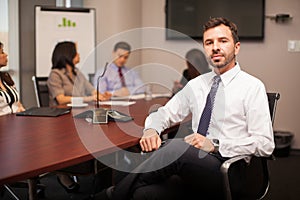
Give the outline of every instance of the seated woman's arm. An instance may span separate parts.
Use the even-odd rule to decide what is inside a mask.
[[[25,111],[25,109],[21,102],[19,100],[17,104],[18,105],[18,109],[17,112],[21,112]]]
[[[58,104],[58,105],[67,104],[71,102],[71,97],[73,96],[65,96],[64,94],[60,94],[55,97],[57,98],[55,98]]]
[[[64,104],[66,104],[71,102],[71,97],[73,96],[66,96],[63,94],[58,94],[60,95],[56,96],[56,100],[59,105]],[[94,90],[91,96],[84,96],[83,99],[84,102],[89,102],[96,101],[97,99],[97,94],[96,90]],[[99,99],[100,101],[104,101],[110,99],[111,95],[111,93],[107,92],[103,93],[99,93]]]

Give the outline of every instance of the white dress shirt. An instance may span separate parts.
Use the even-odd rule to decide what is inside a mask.
[[[223,157],[232,157],[237,155],[254,154],[258,156],[267,156],[271,154],[275,146],[274,142],[272,124],[270,117],[267,95],[264,85],[260,80],[252,76],[241,70],[238,62],[235,67],[221,75],[221,81],[216,96],[210,124],[207,137],[210,139],[214,138],[219,139],[220,146],[219,151]],[[145,122],[145,129],[152,128],[156,130],[159,134],[164,130],[174,124],[180,122],[191,113],[192,115],[192,128],[194,132],[197,132],[199,121],[205,105],[207,96],[210,90],[212,83],[212,78],[217,75],[213,70],[212,72],[201,75],[193,79],[164,106],[158,109],[158,111],[149,115]]]

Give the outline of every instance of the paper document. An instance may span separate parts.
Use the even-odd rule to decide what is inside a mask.
[[[135,101],[100,101],[99,104],[102,105],[118,106],[128,106],[132,105],[136,103]]]
[[[145,98],[145,94],[136,94],[134,95],[125,96],[119,97],[111,97],[111,100],[129,100],[127,99],[136,100],[143,99]],[[152,98],[167,97],[171,97],[172,95],[172,93],[153,93],[152,96]]]
[[[144,99],[145,95],[143,94],[137,94],[135,95],[123,96],[117,97],[113,96],[112,95],[111,100],[125,100],[134,99],[132,100]]]
[[[152,96],[153,98],[166,97],[171,97],[172,95],[172,93],[153,93]]]

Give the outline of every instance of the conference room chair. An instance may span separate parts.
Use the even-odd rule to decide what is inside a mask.
[[[224,162],[221,167],[221,171],[224,177],[224,186],[226,198],[227,200],[236,199],[261,199],[267,194],[269,187],[270,182],[269,177],[270,179],[268,164],[268,162],[275,159],[274,154],[269,157],[259,157],[252,155],[242,155],[240,156],[234,157]],[[280,97],[280,93],[267,93],[270,112],[271,119],[273,126],[277,104]]]
[[[27,186],[27,184],[25,183],[20,183],[22,182],[16,184],[19,184],[17,185],[15,184],[11,185],[6,184],[2,186],[0,186],[0,197],[2,198],[4,196],[5,192],[9,192],[8,193],[11,197],[11,198],[15,200],[19,200],[21,199],[18,195],[14,189],[15,187],[20,188],[26,188]]]
[[[32,80],[33,82],[36,99],[37,105],[39,107],[45,107],[49,106],[49,93],[48,89],[47,82],[48,77],[42,77],[32,76]]]
[[[88,75],[89,81],[93,86],[94,83],[94,78],[95,74],[94,73],[90,73]]]
[[[45,185],[40,183],[39,178],[41,177],[33,177],[33,178],[22,181],[20,181],[13,183],[9,184],[5,184],[1,187],[0,188],[0,197],[4,196],[4,193],[7,192],[9,192],[8,193],[12,199],[17,200],[22,200],[16,191],[17,188],[21,188],[28,189],[28,199],[30,200],[34,198],[35,196],[40,198],[44,198],[45,196],[45,191],[44,191],[46,187]]]

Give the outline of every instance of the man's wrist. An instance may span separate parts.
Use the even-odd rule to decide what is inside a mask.
[[[160,135],[157,130],[156,130],[153,128],[146,128],[143,130],[143,134],[145,134],[147,131],[149,134],[150,130],[153,135],[154,131],[157,135]]]
[[[211,141],[214,147],[213,153],[218,153],[219,151],[219,140],[217,139],[211,139]]]

